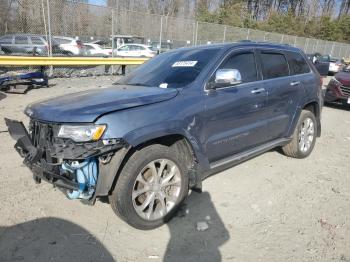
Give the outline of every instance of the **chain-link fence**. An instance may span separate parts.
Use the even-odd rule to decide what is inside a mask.
[[[209,23],[199,22],[192,19],[187,19],[136,12],[103,6],[98,6],[75,1],[61,0],[52,1],[46,0],[3,0],[0,4],[0,35],[17,34],[35,34],[43,36],[49,41],[54,36],[72,37],[86,43],[99,40],[109,47],[115,47],[111,40],[111,35],[120,35],[137,36],[145,45],[154,42],[171,44],[172,48],[205,44],[231,42],[243,40],[264,41],[291,45],[302,49],[307,53],[317,52],[339,58],[350,58],[350,45],[343,43],[287,35],[256,30]]]

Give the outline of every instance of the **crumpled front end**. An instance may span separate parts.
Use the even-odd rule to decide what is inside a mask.
[[[16,140],[15,149],[24,159],[24,163],[32,171],[34,180],[39,183],[43,180],[47,181],[64,191],[68,198],[87,200],[92,204],[97,196],[107,194],[115,177],[111,177],[111,172],[115,174],[119,163],[120,164],[128,146],[122,139],[103,139],[95,141],[80,143],[75,142],[70,139],[59,138],[57,135],[61,124],[50,123],[31,120],[28,132],[23,123],[15,120],[5,119],[11,137]],[[109,165],[113,164],[113,168]]]

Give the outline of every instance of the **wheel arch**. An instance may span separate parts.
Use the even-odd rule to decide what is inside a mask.
[[[321,109],[319,103],[316,101],[312,101],[307,103],[302,107],[302,110],[306,110],[311,112],[315,115],[317,123],[317,137],[320,137],[321,135]]]
[[[201,154],[198,155],[195,147],[193,143],[190,139],[183,134],[179,133],[173,133],[160,136],[156,136],[146,137],[149,139],[138,139],[134,141],[127,141],[129,144],[128,148],[124,148],[116,152],[109,164],[107,165],[106,170],[101,176],[102,179],[101,184],[101,191],[96,192],[96,197],[98,196],[109,195],[113,190],[124,166],[134,152],[152,144],[159,144],[174,148],[174,150],[178,150],[185,159],[189,170],[197,170],[205,159],[200,160]],[[197,182],[201,181],[200,177],[199,172],[193,172],[192,176],[193,186],[195,187]]]

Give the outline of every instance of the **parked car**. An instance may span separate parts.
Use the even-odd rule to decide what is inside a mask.
[[[53,39],[59,44],[60,48],[61,48],[66,51],[69,55],[84,56],[88,54],[87,50],[82,41],[76,39],[71,37],[58,36],[54,36]]]
[[[279,146],[288,157],[305,158],[312,152],[317,138],[321,133],[322,92],[319,74],[300,49],[288,46],[249,42],[245,43],[225,44],[176,49],[162,54],[142,65],[110,87],[71,94],[30,105],[24,111],[30,118],[29,132],[19,121],[6,119],[9,133],[17,142],[15,147],[33,173],[36,183],[45,180],[62,189],[70,199],[83,199],[92,204],[97,197],[108,196],[114,212],[131,225],[140,229],[150,229],[161,225],[171,217],[190,189],[201,191],[201,181],[210,175]]]
[[[171,50],[173,48],[173,44],[168,42],[162,42],[160,47],[159,41],[157,42],[151,42],[150,45],[151,50],[155,51],[156,53],[157,51],[157,54],[165,52]]]
[[[101,48],[101,46],[97,44],[91,43],[84,43],[85,48],[86,47],[88,55],[101,56],[110,56],[112,53],[112,49],[105,49]]]
[[[0,37],[0,45],[3,52],[7,54],[17,53],[24,54],[47,55],[49,49],[49,45],[44,36],[31,34],[13,34],[11,35],[7,35]],[[66,52],[58,46],[60,45],[54,41],[52,41],[52,52],[55,54],[66,54]]]
[[[341,71],[344,66],[344,64],[342,60],[343,59],[334,58],[330,58],[329,63],[329,74],[332,74],[333,75]]]
[[[149,57],[149,58],[153,57],[158,53],[155,51],[151,50],[151,48],[149,46],[141,44],[127,44],[118,48],[115,52],[117,56],[136,57]]]
[[[322,55],[319,53],[312,53],[314,54],[309,54],[307,55],[308,59],[312,62],[319,73],[322,76],[326,77],[329,73],[330,61],[330,57],[327,55]]]
[[[325,101],[331,103],[341,103],[345,105],[349,105],[350,103],[350,65],[346,67],[341,72],[337,73],[334,77],[329,83],[327,87],[325,97]]]

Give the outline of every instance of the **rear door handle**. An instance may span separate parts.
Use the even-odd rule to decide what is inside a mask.
[[[300,81],[295,81],[290,83],[291,86],[295,86],[300,84]]]
[[[258,94],[266,91],[265,88],[258,88],[253,90],[250,92],[253,94]]]

